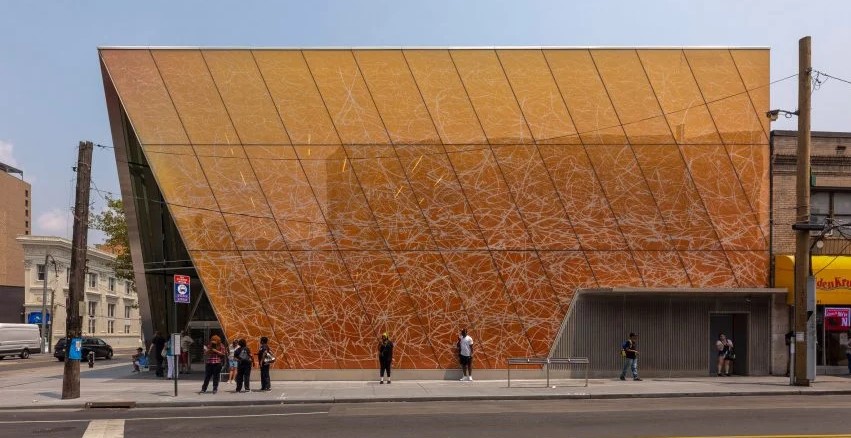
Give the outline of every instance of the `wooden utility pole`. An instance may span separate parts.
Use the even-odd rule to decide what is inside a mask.
[[[66,359],[64,363],[64,369],[62,391],[62,399],[74,399],[80,397],[80,361],[68,359],[72,339],[81,337],[82,329],[81,306],[84,296],[88,224],[89,218],[89,205],[91,178],[91,169],[93,146],[92,142],[88,141],[79,143],[78,161],[76,169],[77,175],[72,244],[72,252],[70,268],[71,273],[67,311],[66,330]]]
[[[811,88],[811,37],[807,36],[799,40],[798,129],[796,192],[796,224],[805,224],[810,222],[810,142]],[[794,329],[796,336],[794,343],[795,347],[794,385],[799,386],[810,386],[811,383],[807,372],[808,362],[808,341],[811,334],[807,331],[809,319],[816,316],[808,312],[808,278],[810,274],[810,231],[806,229],[796,228],[795,276]]]

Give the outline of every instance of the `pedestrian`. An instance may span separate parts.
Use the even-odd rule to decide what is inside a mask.
[[[623,360],[623,364],[622,371],[619,377],[620,380],[625,380],[627,371],[631,370],[634,382],[643,380],[639,377],[637,369],[637,356],[639,352],[637,348],[637,341],[638,335],[634,333],[629,333],[628,339],[622,344],[621,353]]]
[[[236,388],[235,392],[239,393],[242,392],[244,386],[244,392],[250,392],[250,379],[251,369],[253,365],[253,358],[244,338],[238,341],[238,347],[236,350],[234,355],[238,362],[236,381]]]
[[[181,348],[180,353],[180,372],[183,373],[188,374],[191,372],[190,349],[194,342],[194,341],[187,331],[184,331],[180,339]]]
[[[167,367],[167,379],[173,379],[177,371],[175,365],[175,359],[172,342],[172,337],[169,337],[166,343],[162,354],[166,357]]]
[[[787,357],[786,366],[786,371],[785,376],[788,377],[790,376],[791,360],[792,355],[791,348],[792,343],[795,336],[794,331],[790,331],[786,333],[784,337],[785,339],[785,344],[787,352],[786,359]],[[849,373],[851,373],[851,360],[849,360]],[[848,339],[851,341],[851,338]]]
[[[474,343],[472,337],[469,336],[466,329],[462,329],[457,345],[459,352],[459,359],[462,369],[462,376],[461,381],[473,381],[472,374],[473,345]]]
[[[719,333],[718,339],[715,344],[717,352],[717,376],[730,376],[730,368],[733,360],[735,360],[735,354],[733,350],[733,345],[732,340],[728,339],[724,333]]]
[[[228,350],[228,370],[229,372],[228,377],[227,384],[234,384],[238,368],[238,361],[234,355],[239,346],[238,344],[238,340],[234,339],[231,344],[230,348]]]
[[[267,337],[264,336],[260,338],[260,346],[258,350],[258,364],[260,365],[261,381],[261,386],[260,391],[271,391],[271,384],[269,370],[270,372],[270,367],[276,360],[269,347]]]
[[[845,348],[845,352],[849,374],[851,374],[851,338],[850,336],[848,340],[846,343]]]
[[[154,358],[157,366],[155,375],[158,377],[164,377],[163,368],[163,362],[165,358],[162,354],[164,348],[166,343],[166,339],[161,335],[159,331],[155,331],[154,335],[152,339],[150,348],[153,348],[154,354]]]
[[[203,384],[200,393],[206,393],[209,383],[212,377],[213,386],[212,393],[215,394],[217,393],[222,365],[226,357],[226,353],[220,339],[217,335],[212,335],[209,346],[204,345],[205,367],[205,375]]]
[[[380,384],[384,384],[384,375],[386,370],[387,378],[387,384],[391,384],[391,368],[393,360],[393,350],[394,344],[389,338],[389,334],[385,332],[382,334],[382,338],[379,344],[378,351],[378,356],[380,367]]]
[[[139,347],[134,355],[132,355],[132,361],[133,367],[132,372],[140,372],[141,370],[140,366],[141,368],[143,353],[143,348]]]

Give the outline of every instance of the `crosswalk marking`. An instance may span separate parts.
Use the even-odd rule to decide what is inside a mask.
[[[124,428],[125,420],[121,419],[112,419],[108,420],[91,420],[82,438],[124,438]]]

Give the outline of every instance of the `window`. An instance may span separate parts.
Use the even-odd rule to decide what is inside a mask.
[[[109,302],[108,307],[107,317],[112,318],[116,317],[115,316],[115,311],[116,305]]]
[[[97,302],[93,301],[89,301],[88,304],[88,315],[90,318],[94,318],[96,314],[97,306]]]
[[[45,265],[41,264],[37,264],[36,266],[37,270],[37,278],[40,282],[45,280]]]
[[[125,306],[124,309],[124,316],[127,320],[128,319],[131,317],[131,307],[129,306]]]
[[[25,199],[25,207],[28,207],[29,205],[29,200],[27,199]]]
[[[823,224],[828,217],[839,224],[847,224],[851,223],[851,191],[816,191],[811,194],[811,223]]]
[[[130,326],[129,324],[125,324],[124,327],[124,332],[125,334],[129,334],[130,332]]]
[[[69,284],[70,286],[70,268],[66,268],[66,284]]]
[[[129,281],[125,281],[124,286],[126,295],[130,295],[131,293],[131,284]]]
[[[25,217],[29,217],[29,210],[27,209],[25,209]]]
[[[95,333],[96,329],[96,319],[92,318],[91,317],[88,321],[88,332],[92,334]]]
[[[108,287],[110,292],[114,292],[115,290],[116,281],[114,277],[109,277],[108,282]]]
[[[107,332],[111,334],[114,333],[114,320],[108,320],[108,325]]]
[[[92,288],[97,288],[98,276],[96,273],[89,273],[88,275],[88,279],[89,287]]]
[[[25,221],[25,228],[28,229],[29,229],[29,221]]]

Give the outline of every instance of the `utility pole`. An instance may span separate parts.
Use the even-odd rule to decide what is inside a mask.
[[[81,308],[84,296],[87,241],[91,176],[91,170],[93,142],[80,142],[77,166],[76,198],[75,202],[71,262],[70,266],[71,280],[69,287],[69,304],[67,308],[66,335],[66,359],[64,363],[64,369],[62,391],[62,399],[74,399],[80,397],[80,360],[70,360],[67,353],[70,349],[72,339],[81,337],[82,333]]]
[[[811,37],[807,36],[799,40],[798,107],[798,130],[796,188],[796,224],[805,224],[810,222],[810,145],[811,137],[810,126],[811,104]],[[808,320],[814,317],[813,310],[808,309],[808,278],[810,274],[810,231],[799,226],[796,230],[794,323],[795,338],[794,367],[794,386],[810,386],[811,382],[807,370],[809,362],[810,334],[808,328]]]

